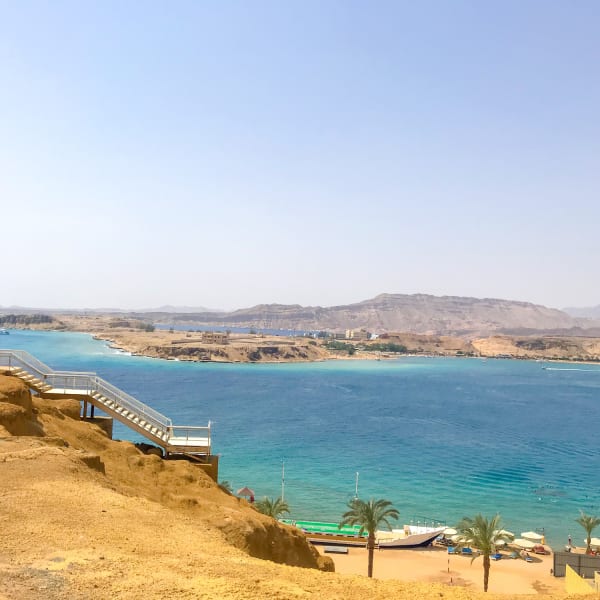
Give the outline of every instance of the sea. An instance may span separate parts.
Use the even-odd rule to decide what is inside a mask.
[[[219,481],[228,481],[234,490],[248,485],[258,498],[284,496],[294,519],[338,521],[352,497],[389,499],[401,514],[398,525],[440,522],[452,527],[464,516],[500,514],[504,528],[515,533],[538,530],[556,550],[565,545],[570,534],[575,545],[582,545],[586,533],[575,521],[580,511],[600,516],[600,365],[494,359],[406,357],[382,361],[340,360],[312,363],[266,364],[228,364],[177,362],[129,355],[83,333],[12,330],[0,340],[1,348],[26,350],[55,370],[92,371],[169,417],[175,425],[212,425],[213,453],[220,454]],[[141,441],[138,435],[116,422],[114,438]]]

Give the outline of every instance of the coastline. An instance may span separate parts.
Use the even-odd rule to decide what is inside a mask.
[[[404,357],[445,357],[511,360],[527,360],[551,363],[600,365],[600,338],[580,338],[545,335],[514,336],[497,334],[482,338],[473,339],[444,335],[404,333],[383,333],[375,340],[365,341],[350,339],[335,340],[339,345],[337,349],[326,347],[332,339],[303,336],[289,336],[260,333],[239,333],[229,332],[225,335],[209,331],[157,328],[151,324],[138,320],[130,320],[107,315],[82,316],[78,315],[62,315],[52,323],[15,327],[19,329],[66,331],[84,333],[107,343],[111,349],[137,356],[181,361],[225,363],[271,363],[319,362],[333,360],[392,360]],[[398,352],[381,348],[402,346],[406,351]]]
[[[169,360],[180,360],[194,362],[235,363],[265,363],[269,364],[307,362],[319,362],[335,360],[350,361],[356,360],[385,361],[411,357],[430,358],[469,358],[483,360],[527,360],[553,364],[600,365],[599,360],[593,360],[530,356],[463,355],[452,352],[421,352],[385,353],[357,350],[352,355],[319,347],[320,352],[306,352],[310,347],[311,338],[293,338],[282,336],[257,336],[257,340],[250,340],[247,335],[241,333],[238,342],[257,350],[266,343],[284,348],[291,343],[306,354],[293,357],[282,352],[278,353],[276,358],[262,355],[256,359],[250,360],[247,352],[228,360],[228,346],[212,344],[202,344],[201,351],[218,352],[208,359],[198,358],[188,355],[180,356],[171,348],[171,353],[163,347],[163,352],[151,347],[141,348],[139,343],[141,332],[128,332],[127,336],[117,336],[116,340],[113,332],[101,332],[90,330],[77,330],[101,341],[107,342],[110,348],[136,356]],[[309,340],[299,344],[298,339]],[[127,340],[128,335],[134,337],[131,341]]]

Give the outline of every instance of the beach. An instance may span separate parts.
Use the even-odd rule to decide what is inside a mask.
[[[457,555],[448,555],[446,548],[435,545],[424,549],[396,550],[375,550],[374,561],[374,578],[384,580],[414,581],[444,584],[449,586],[467,588],[478,591],[483,591],[483,559],[479,557],[472,561],[469,557]],[[547,594],[564,592],[564,578],[556,578],[551,573],[553,562],[552,555],[532,555],[533,562],[528,563],[521,559],[510,559],[507,552],[503,552],[503,559],[491,563],[488,592],[497,593],[524,594]],[[367,551],[363,548],[348,548],[348,554],[325,554],[334,560],[336,573],[367,576]],[[318,546],[319,552],[323,554],[325,546]]]

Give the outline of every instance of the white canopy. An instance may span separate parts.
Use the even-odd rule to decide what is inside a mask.
[[[494,532],[494,533],[498,535],[502,535],[512,537],[513,537],[514,539],[515,535],[514,533],[504,529],[500,530],[498,530]]]
[[[537,542],[542,540],[543,536],[533,531],[529,531],[527,532],[522,532],[521,534],[522,538],[523,538]]]
[[[457,534],[457,530],[451,527],[447,527],[443,532],[444,535],[447,536],[452,536]]]
[[[590,545],[596,547],[600,546],[600,538],[594,537],[592,537],[590,541]],[[587,539],[586,538],[583,542],[587,544]]]
[[[517,538],[513,543],[518,546],[525,549],[532,549],[536,544],[532,541],[527,539],[521,538]]]

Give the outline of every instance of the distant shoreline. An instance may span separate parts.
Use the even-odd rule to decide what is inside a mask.
[[[499,334],[477,339],[471,339],[442,335],[403,333],[383,333],[376,340],[337,339],[295,335],[291,336],[274,335],[263,333],[228,333],[226,338],[216,344],[214,334],[226,335],[225,333],[199,329],[187,330],[155,327],[143,321],[95,315],[91,316],[62,316],[58,322],[34,324],[17,324],[9,329],[54,330],[84,333],[107,343],[112,349],[138,356],[192,362],[233,363],[270,363],[322,362],[332,360],[392,360],[404,357],[443,357],[516,360],[526,360],[553,363],[599,365],[600,361],[600,338],[539,335],[519,336]],[[404,347],[406,352],[379,350],[388,347]]]

